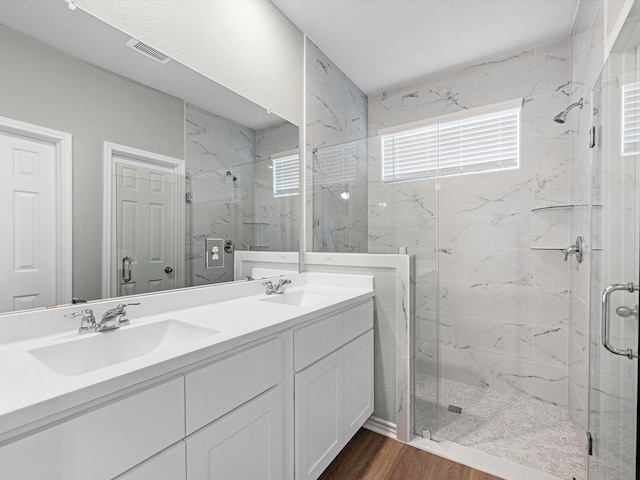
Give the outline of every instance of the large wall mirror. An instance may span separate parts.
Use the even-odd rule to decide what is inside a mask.
[[[299,133],[297,127],[91,16],[60,1],[8,0],[0,2],[0,147],[3,247],[0,253],[0,313],[109,297],[234,281],[234,252],[246,250],[298,252],[299,195],[297,189]]]

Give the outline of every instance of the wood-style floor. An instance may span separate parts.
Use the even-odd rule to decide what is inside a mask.
[[[502,480],[497,477],[487,474],[400,442],[388,438],[365,429],[360,429],[353,438],[320,477],[320,480],[474,480]]]

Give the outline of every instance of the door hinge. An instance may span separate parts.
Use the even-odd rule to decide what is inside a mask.
[[[590,431],[589,433],[587,430],[586,434],[587,440],[586,445],[587,447],[587,451],[588,455],[592,456],[593,454],[593,438]]]

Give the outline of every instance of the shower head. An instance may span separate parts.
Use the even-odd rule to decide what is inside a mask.
[[[579,106],[581,110],[582,108],[584,103],[582,97],[578,102],[574,103],[569,106],[564,110],[555,116],[553,120],[558,123],[562,124],[566,122],[566,118],[569,111],[573,108],[577,106]]]

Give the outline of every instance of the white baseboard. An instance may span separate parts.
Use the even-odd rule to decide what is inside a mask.
[[[379,434],[393,439],[397,439],[397,429],[396,424],[373,416],[371,416],[365,423],[362,427]]]

